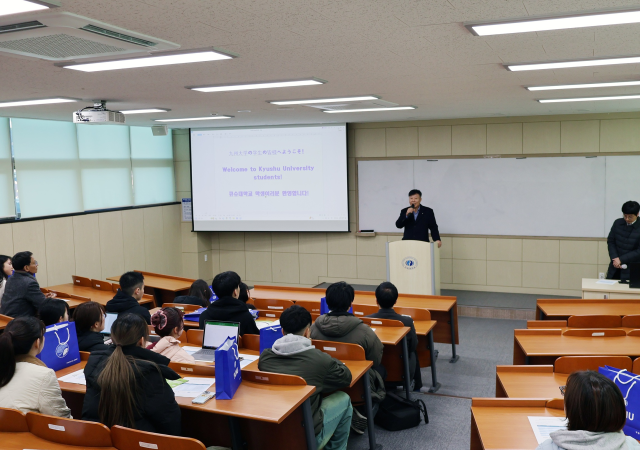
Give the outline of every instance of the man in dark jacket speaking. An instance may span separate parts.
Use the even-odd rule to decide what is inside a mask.
[[[397,228],[404,228],[403,240],[415,240],[429,242],[429,229],[433,239],[440,249],[442,244],[439,233],[433,210],[420,204],[422,195],[420,190],[414,189],[409,192],[409,198],[410,206],[401,210],[400,216],[395,223]]]
[[[640,204],[635,201],[628,201],[622,205],[623,218],[615,220],[612,227],[607,240],[609,254],[611,261],[607,274],[607,279],[616,279],[629,280],[630,274],[629,263],[640,262],[640,223],[637,218],[640,212]]]

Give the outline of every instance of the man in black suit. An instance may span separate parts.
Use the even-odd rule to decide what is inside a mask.
[[[433,239],[440,249],[442,244],[439,233],[433,210],[420,204],[422,195],[420,190],[414,189],[409,192],[409,198],[410,206],[401,210],[400,216],[396,222],[396,228],[404,228],[404,233],[403,240],[416,240],[429,242],[429,229]]]
[[[611,259],[607,273],[607,279],[615,279],[630,280],[630,272],[629,263],[635,263],[640,262],[640,221],[637,220],[640,213],[640,203],[633,201],[628,201],[622,205],[623,218],[615,220],[612,227],[607,240],[609,255]]]

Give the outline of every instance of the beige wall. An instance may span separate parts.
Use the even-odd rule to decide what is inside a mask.
[[[348,165],[351,229],[356,230],[356,158],[386,158],[432,156],[518,155],[607,154],[640,151],[640,112],[602,115],[546,116],[352,124],[348,132]],[[310,286],[326,281],[344,280],[355,283],[376,284],[386,277],[385,242],[401,238],[397,236],[358,237],[353,233],[190,233],[191,223],[182,223],[183,275],[210,279],[218,271],[235,270],[250,284],[284,284]],[[442,252],[442,288],[546,294],[580,295],[581,277],[595,277],[606,270],[608,256],[604,240],[444,236]],[[188,138],[187,130],[174,130],[174,144],[176,183],[179,197],[190,197]]]
[[[101,280],[135,269],[168,274],[178,274],[182,272],[179,204],[154,207],[13,223],[0,225],[0,254],[12,255],[18,251],[31,250],[39,263],[38,280],[42,287],[71,282],[72,274]]]

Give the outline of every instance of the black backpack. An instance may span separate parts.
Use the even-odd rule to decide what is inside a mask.
[[[391,431],[398,431],[418,426],[421,421],[421,413],[424,417],[425,424],[429,423],[428,415],[425,403],[421,399],[413,400],[408,400],[388,390],[385,398],[380,404],[379,409],[375,417],[375,423],[385,429]]]

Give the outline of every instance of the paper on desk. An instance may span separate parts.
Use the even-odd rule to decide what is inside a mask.
[[[538,443],[539,444],[550,438],[549,434],[552,432],[562,430],[566,430],[566,419],[562,417],[534,416],[528,416],[531,425]]]
[[[86,382],[83,369],[76,371],[59,378],[58,379],[59,381],[76,384],[86,385]]]
[[[183,378],[187,380],[187,382],[173,388],[174,393],[176,397],[184,397],[193,398],[197,397],[205,391],[209,389],[209,387],[215,383],[215,378],[186,377]]]
[[[239,353],[239,357],[241,358],[240,363],[240,367],[243,368],[255,361],[259,359],[259,355],[251,355],[247,354]]]
[[[201,347],[185,346],[183,346],[182,349],[186,351],[189,355],[194,355],[192,354],[202,349]]]
[[[595,283],[598,284],[613,285],[618,283],[618,281],[616,280],[599,280]]]
[[[271,326],[275,326],[279,325],[279,320],[271,321],[265,321],[259,320],[261,321],[256,321],[256,324],[259,330],[260,329],[266,328]]]

